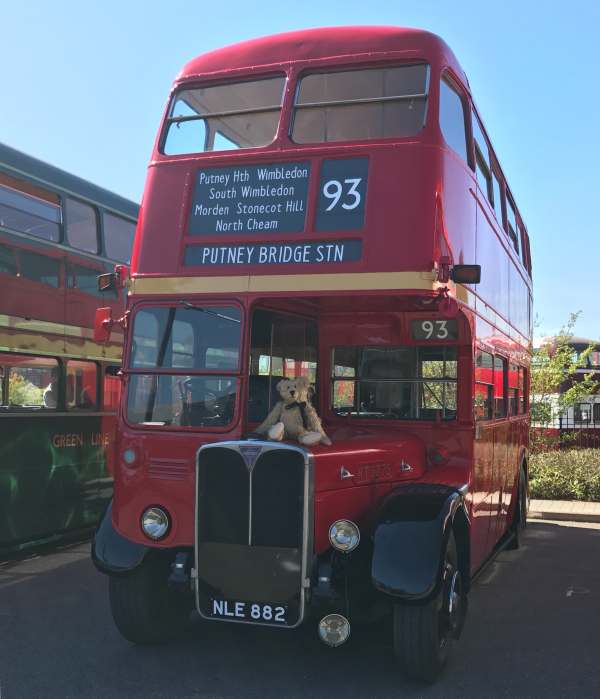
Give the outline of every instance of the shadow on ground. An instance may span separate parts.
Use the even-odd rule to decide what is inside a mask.
[[[356,630],[350,643],[333,651],[320,644],[313,629],[279,631],[195,620],[184,638],[168,646],[148,648],[133,647],[119,637],[111,622],[105,578],[96,572],[90,562],[87,545],[0,567],[0,682],[2,699],[21,697],[272,697],[600,697],[600,528],[535,521],[529,525],[524,545],[519,551],[502,553],[475,585],[470,598],[470,612],[465,631],[442,678],[431,688],[408,683],[397,673],[391,655],[391,640],[383,628]]]

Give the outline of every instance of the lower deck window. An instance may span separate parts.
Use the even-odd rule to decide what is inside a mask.
[[[94,362],[88,361],[67,360],[66,365],[66,404],[68,409],[78,409],[91,410],[97,408],[97,366]]]
[[[130,376],[128,393],[127,412],[129,422],[144,425],[188,427],[224,427],[231,423],[234,413],[238,382],[234,377],[135,374]]]
[[[419,420],[452,419],[456,418],[457,400],[457,369],[456,348],[448,346],[403,346],[399,347],[349,347],[335,348],[333,353],[332,406],[335,413],[359,418],[374,419],[415,419]]]
[[[59,390],[58,386],[59,370],[57,359],[13,354],[0,354],[0,403],[4,408],[25,409],[53,409],[57,407]]]
[[[261,422],[280,398],[276,388],[280,379],[304,376],[314,385],[316,381],[317,367],[317,327],[314,321],[291,315],[277,313],[257,308],[252,318],[249,389],[248,416],[249,422]]]

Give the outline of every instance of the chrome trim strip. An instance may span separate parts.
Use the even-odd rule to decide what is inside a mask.
[[[57,411],[51,408],[45,408],[41,407],[37,410],[25,407],[24,408],[0,406],[0,419],[7,418],[39,418],[43,417],[48,418],[52,417],[57,418],[61,417],[80,418],[84,417],[88,418],[97,417],[116,417],[117,413],[113,412],[88,411],[83,409],[74,409],[70,411]]]
[[[249,468],[249,501],[248,524],[248,546],[251,546],[252,538],[252,517],[253,509],[252,505],[253,489],[253,473],[254,471],[252,462],[252,467]]]
[[[342,99],[326,101],[308,102],[298,102],[294,104],[294,109],[306,109],[324,107],[344,106],[358,104],[386,103],[387,102],[409,100],[420,99],[424,99],[428,97],[428,92],[420,93],[366,98]]]
[[[303,623],[306,611],[306,591],[310,586],[308,574],[309,570],[308,556],[313,549],[314,487],[314,458],[312,453],[303,448],[292,445],[269,441],[249,440],[215,442],[201,446],[196,453],[195,488],[195,504],[194,561],[196,574],[193,578],[194,593],[196,609],[202,618],[211,621],[217,621],[283,629],[295,629]],[[239,447],[253,445],[261,448],[254,460],[267,451],[278,449],[300,453],[304,461],[304,501],[303,524],[302,560],[301,575],[299,619],[295,624],[283,626],[274,624],[256,622],[205,616],[200,609],[199,598],[198,573],[199,569],[198,552],[198,513],[199,469],[200,455],[203,450],[210,448],[228,448],[238,452],[241,458],[246,461]],[[254,462],[249,470],[253,470]]]

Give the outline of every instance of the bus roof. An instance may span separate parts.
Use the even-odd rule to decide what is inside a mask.
[[[361,55],[376,58],[386,54],[396,54],[400,52],[414,52],[417,57],[437,57],[453,69],[457,76],[468,86],[466,75],[448,45],[435,34],[419,29],[384,26],[351,26],[347,27],[331,27],[294,31],[245,41],[206,53],[188,62],[178,75],[177,81],[231,70],[256,68],[336,57]]]
[[[90,201],[126,216],[137,219],[139,212],[139,206],[132,201],[106,189],[8,146],[0,142],[0,168],[14,175],[23,175],[36,180],[40,183]]]

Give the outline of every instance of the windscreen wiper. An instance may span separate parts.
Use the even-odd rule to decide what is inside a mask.
[[[233,318],[224,314],[213,311],[201,306],[197,306],[188,301],[182,299],[178,301],[185,308],[189,310],[196,310],[207,314],[216,317],[235,323],[240,324],[240,319]]]

